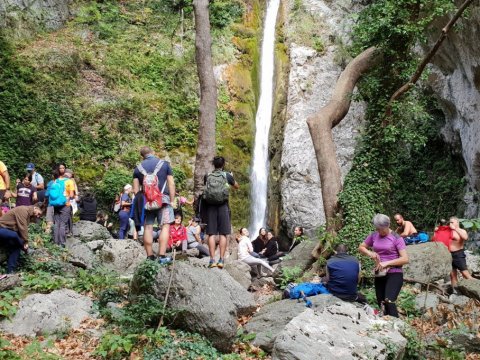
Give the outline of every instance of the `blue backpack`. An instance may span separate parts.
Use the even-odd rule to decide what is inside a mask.
[[[65,184],[67,180],[68,179],[57,179],[51,183],[47,190],[49,202],[49,206],[60,207],[58,206],[63,206],[67,204],[67,198],[65,194]]]
[[[428,242],[429,240],[429,236],[427,233],[423,232],[418,232],[417,234],[407,237],[404,238],[406,245],[418,244]]]
[[[329,294],[329,293],[325,286],[321,283],[301,283],[299,284],[289,284],[284,292],[284,296],[291,299],[301,299],[305,297],[313,296],[321,294]]]

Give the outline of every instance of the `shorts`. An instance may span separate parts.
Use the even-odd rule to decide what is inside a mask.
[[[161,226],[167,224],[172,224],[175,220],[174,216],[173,207],[170,205],[163,205],[161,209],[150,211],[145,209],[145,225],[153,225],[157,220],[158,225]]]
[[[220,205],[207,205],[205,210],[206,214],[205,218],[207,223],[206,228],[206,233],[209,235],[227,235],[231,233],[231,228],[230,209],[227,203]]]
[[[53,223],[54,221],[54,207],[52,206],[48,206],[47,208],[46,215],[46,219],[47,223]]]
[[[458,270],[463,271],[468,270],[466,259],[466,255],[463,248],[460,250],[451,252],[452,258],[452,267],[454,270]]]

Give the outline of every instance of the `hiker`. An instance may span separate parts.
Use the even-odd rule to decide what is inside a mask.
[[[32,175],[32,177],[31,184],[35,187],[37,191],[43,190],[45,189],[44,180],[42,176],[36,171],[35,166],[33,163],[28,163],[26,166],[26,171]]]
[[[203,196],[205,212],[205,217],[201,219],[206,222],[206,233],[208,236],[208,244],[210,256],[209,268],[217,267],[221,269],[224,267],[224,259],[227,246],[227,240],[226,236],[231,233],[231,224],[229,204],[229,188],[239,189],[239,186],[232,174],[224,171],[225,159],[220,156],[216,156],[213,160],[214,171],[206,175],[204,179],[205,186]],[[217,238],[219,239],[220,255],[218,262],[215,261],[215,254]]]
[[[270,265],[272,265],[280,262],[282,257],[286,255],[286,253],[279,251],[278,242],[272,231],[267,231],[267,241],[265,245],[265,249],[264,249],[260,252],[260,256],[266,258],[267,258],[268,261]]]
[[[433,243],[434,242],[438,242],[444,244],[450,252],[450,246],[453,239],[453,231],[450,227],[449,221],[448,221],[444,219],[440,219],[439,225],[434,229],[434,234],[432,238]]]
[[[72,185],[73,183],[73,197],[71,198],[69,202],[70,206],[70,214],[68,222],[67,231],[67,235],[72,235],[73,227],[73,217],[76,213],[78,211],[78,207],[79,193],[75,178],[74,179],[74,174],[73,170],[69,169],[65,169],[65,178],[69,179],[71,183]]]
[[[80,220],[95,222],[97,221],[97,202],[93,194],[89,192],[87,192],[81,199],[79,204],[80,212]]]
[[[170,227],[170,235],[167,248],[173,250],[173,248],[180,250],[184,253],[186,252],[188,244],[187,239],[187,231],[186,227],[182,223],[183,219],[180,214],[176,214],[174,223]]]
[[[401,214],[398,213],[394,215],[394,218],[398,226],[396,230],[397,233],[403,238],[414,236],[417,234],[417,229],[413,226],[412,222],[405,220]]]
[[[402,266],[409,262],[404,240],[395,232],[390,229],[390,218],[383,214],[376,214],[372,221],[376,231],[367,236],[363,243],[359,247],[359,252],[369,257],[375,261],[375,287],[377,302],[380,308],[384,308],[383,314],[398,317],[398,311],[395,303],[399,293],[403,284],[403,275]]]
[[[292,243],[288,251],[289,252],[290,252],[298,245],[302,242],[306,240],[306,238],[304,235],[304,231],[303,227],[299,226],[296,226],[294,229],[294,237],[292,241]]]
[[[34,221],[42,215],[42,210],[40,206],[36,205],[30,206],[22,206],[16,207],[0,217],[0,246],[4,247],[8,250],[7,273],[12,273],[15,271],[20,253],[21,250],[27,252],[28,248],[28,227],[29,223]]]
[[[357,258],[348,254],[348,250],[345,244],[340,244],[335,248],[335,253],[327,262],[326,270],[327,274],[324,280],[330,293],[339,298],[345,301],[355,301],[364,304],[367,302],[365,296],[357,291],[357,287],[360,277],[361,266]]]
[[[201,228],[199,224],[200,220],[198,217],[193,217],[190,221],[187,230],[187,246],[189,250],[194,248],[198,249],[200,258],[204,257],[209,256],[208,248],[203,245],[203,241],[201,239]]]
[[[10,178],[7,167],[5,165],[1,160],[0,163],[0,202],[2,202],[4,198],[9,199],[11,195],[10,188]]]
[[[36,187],[32,183],[32,175],[29,173],[27,173],[21,182],[17,184],[16,192],[12,192],[12,197],[16,198],[16,207],[21,206],[30,206],[37,202],[37,191]]]
[[[155,260],[152,247],[153,241],[153,226],[156,220],[160,228],[159,245],[159,262],[162,264],[168,264],[173,260],[165,255],[170,233],[170,224],[174,222],[173,209],[171,205],[173,203],[175,192],[175,186],[172,169],[167,161],[162,160],[155,156],[153,150],[147,146],[143,146],[139,152],[143,160],[135,169],[133,175],[133,188],[135,195],[142,189],[146,200],[144,205],[145,209],[144,234],[144,245],[148,259]]]
[[[457,217],[451,217],[449,221],[449,225],[452,232],[452,240],[450,246],[450,250],[452,257],[451,285],[455,290],[458,280],[457,270],[461,272],[462,277],[466,279],[471,279],[472,277],[469,272],[466,261],[466,255],[464,249],[464,244],[468,238],[468,234],[466,230],[460,228],[459,221]]]
[[[62,163],[58,165],[54,173],[54,179],[47,188],[46,196],[48,197],[48,202],[50,206],[53,206],[54,234],[54,241],[56,244],[65,247],[66,237],[69,228],[69,224],[71,213],[70,201],[74,199],[75,186],[71,179],[65,176],[66,165]]]
[[[248,264],[256,273],[258,277],[263,276],[261,269],[262,267],[268,270],[269,274],[273,274],[274,269],[265,261],[261,259],[255,257],[250,254],[253,252],[253,247],[251,242],[249,238],[249,231],[245,228],[241,228],[237,237],[238,247],[238,259]]]
[[[259,234],[257,237],[253,242],[252,240],[252,245],[255,253],[260,254],[266,248],[266,244],[268,240],[267,237],[267,231],[264,227],[259,230]]]
[[[130,225],[130,211],[132,203],[131,192],[132,194],[132,187],[130,184],[126,184],[123,189],[123,193],[120,197],[120,210],[118,214],[119,215],[120,225],[118,236],[118,239],[125,239],[128,233]]]

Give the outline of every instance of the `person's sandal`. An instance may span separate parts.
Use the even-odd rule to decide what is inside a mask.
[[[217,261],[217,266],[219,269],[223,269],[224,267],[224,261],[223,259],[219,259],[218,263]]]
[[[209,268],[216,268],[217,266],[217,262],[216,264],[215,260],[210,260],[208,267]]]

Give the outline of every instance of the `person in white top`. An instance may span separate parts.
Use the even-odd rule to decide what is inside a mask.
[[[250,239],[248,230],[245,228],[241,228],[238,237],[237,235],[238,249],[238,259],[246,263],[255,270],[257,275],[260,276],[262,275],[261,269],[262,267],[268,270],[268,274],[272,274],[274,270],[267,262],[261,259],[255,257],[250,254],[253,253],[253,247]]]

